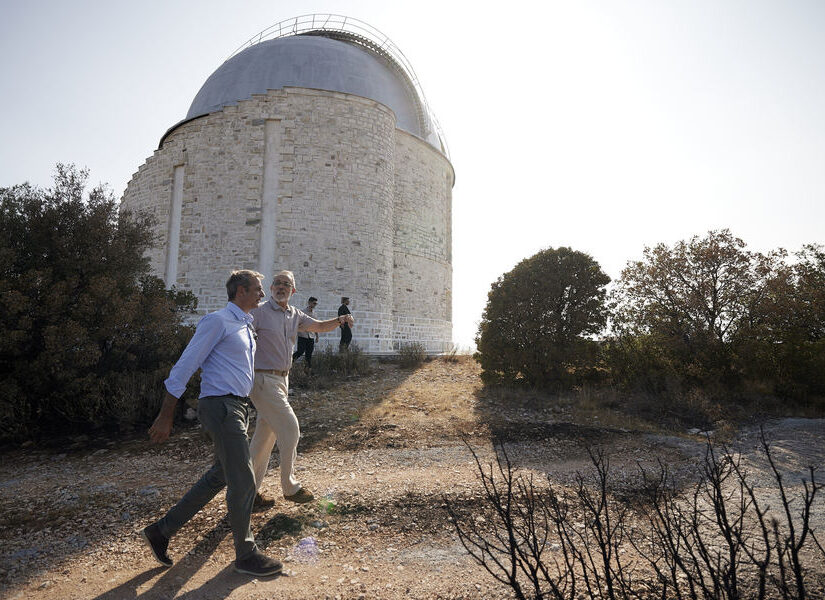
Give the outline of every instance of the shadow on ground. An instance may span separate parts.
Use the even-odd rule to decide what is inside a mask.
[[[109,544],[116,548],[122,539],[136,535],[135,531],[155,519],[176,502],[207,468],[212,455],[212,444],[194,423],[180,423],[167,443],[157,446],[135,436],[107,441],[91,440],[93,448],[75,447],[62,452],[52,449],[14,450],[3,453],[0,470],[0,593],[10,585],[33,580],[80,555]],[[329,446],[329,440],[349,436],[348,430],[358,423],[358,415],[380,402],[412,374],[392,364],[377,364],[374,373],[359,378],[335,379],[320,385],[297,389],[290,399],[301,424],[303,434],[299,446],[299,453]],[[154,588],[174,589],[178,579],[186,580],[203,565],[199,557],[211,554],[228,529],[215,541],[214,534],[222,528],[218,525],[193,549],[194,553],[163,575]],[[284,515],[275,515],[258,535],[265,544],[299,531],[303,523]],[[70,485],[51,484],[51,494],[31,495],[27,477],[35,477],[40,483],[68,478]],[[99,598],[129,598],[128,593],[150,578],[142,575]],[[68,474],[81,472],[96,483],[84,485]],[[134,457],[141,457],[127,473],[117,466],[120,461],[134,461]],[[198,514],[190,524],[196,528],[210,525]],[[28,540],[23,548],[10,549],[12,541],[20,542],[24,537]],[[159,474],[175,477],[172,482],[160,481]],[[40,544],[38,536],[49,541]]]

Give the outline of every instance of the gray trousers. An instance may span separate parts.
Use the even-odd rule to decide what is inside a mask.
[[[171,537],[219,492],[226,486],[226,499],[230,524],[234,539],[236,558],[242,559],[257,549],[250,527],[251,513],[256,490],[255,481],[250,455],[247,431],[249,422],[249,403],[247,399],[236,396],[208,396],[198,400],[198,418],[214,443],[215,463],[183,497],[158,523],[160,532],[167,537]]]

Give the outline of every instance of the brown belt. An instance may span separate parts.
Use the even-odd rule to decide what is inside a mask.
[[[279,376],[284,377],[288,376],[289,372],[288,370],[265,369],[255,369],[255,372],[259,372],[263,373],[279,375]]]

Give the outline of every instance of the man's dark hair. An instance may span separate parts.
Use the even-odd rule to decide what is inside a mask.
[[[316,297],[312,296],[310,296],[307,302],[316,302],[319,300]]]
[[[230,277],[226,283],[226,287],[228,296],[228,300],[232,301],[235,298],[238,288],[242,286],[246,288],[253,284],[255,279],[260,280],[264,279],[263,275],[255,271],[249,270],[238,270],[232,272]]]

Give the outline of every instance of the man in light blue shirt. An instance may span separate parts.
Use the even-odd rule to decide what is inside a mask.
[[[250,529],[251,512],[256,490],[247,434],[250,406],[249,395],[253,384],[254,370],[255,338],[252,326],[253,318],[249,313],[264,297],[261,281],[264,276],[252,270],[233,271],[226,285],[229,301],[226,307],[202,318],[194,335],[165,382],[167,392],[159,414],[149,431],[151,442],[160,443],[169,437],[172,427],[175,407],[189,380],[197,369],[201,368],[201,390],[198,403],[198,418],[214,443],[215,463],[163,518],[143,530],[142,534],[157,560],[166,567],[173,563],[167,553],[170,538],[221,490],[227,487],[226,500],[236,553],[235,570],[257,576],[274,575],[282,570],[282,563],[259,552]]]

